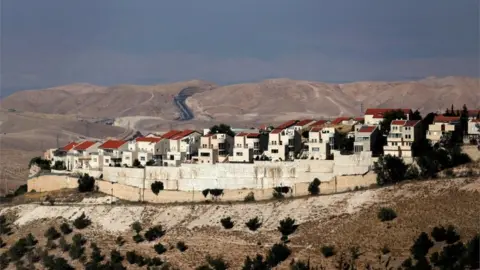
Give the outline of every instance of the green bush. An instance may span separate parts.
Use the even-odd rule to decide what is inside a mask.
[[[83,256],[85,249],[83,246],[78,243],[73,242],[69,250],[69,255],[72,260],[75,260],[80,258]]]
[[[133,230],[138,234],[143,229],[141,223],[138,221],[137,221],[131,224],[132,231]]]
[[[423,258],[427,255],[429,250],[434,244],[429,238],[428,236],[429,235],[424,232],[422,232],[416,240],[410,250],[413,257],[417,260]]]
[[[95,181],[94,177],[89,176],[88,174],[85,174],[79,178],[77,182],[78,182],[78,191],[81,192],[92,192],[94,189],[95,185]]]
[[[431,235],[433,239],[437,242],[441,242],[446,240],[446,229],[442,226],[438,227],[434,227],[432,230]]]
[[[144,241],[145,239],[139,234],[137,234],[133,236],[132,239],[133,239],[135,243],[140,243]]]
[[[158,243],[154,245],[154,249],[156,252],[156,253],[160,255],[167,251],[167,249],[160,243]]]
[[[54,227],[50,227],[45,233],[44,236],[49,240],[54,240],[58,239],[61,235],[60,234]]]
[[[291,250],[284,244],[274,244],[270,250],[268,251],[266,260],[267,264],[271,267],[275,267],[276,266],[287,259],[290,255],[291,254]]]
[[[59,240],[59,245],[60,249],[64,252],[68,252],[70,248],[70,244],[68,244],[64,237],[61,237]]]
[[[233,228],[234,224],[234,222],[232,222],[231,217],[225,217],[227,218],[222,218],[220,221],[222,225],[225,229],[229,229]]]
[[[165,232],[160,224],[156,226],[152,227],[145,233],[145,239],[147,239],[147,241],[153,241],[165,235]]]
[[[121,263],[124,259],[124,257],[116,250],[112,250],[110,256],[110,261],[113,263]]]
[[[394,220],[397,216],[396,212],[391,208],[388,208],[382,207],[379,211],[377,216],[382,222]]]
[[[72,230],[68,224],[64,222],[65,223],[62,223],[60,227],[60,231],[65,235],[67,235],[71,233],[72,231]]]
[[[135,264],[137,257],[137,255],[135,251],[128,251],[126,254],[126,260],[131,264]]]
[[[321,251],[325,258],[331,257],[331,256],[335,255],[335,250],[334,246],[328,245],[321,247]]]
[[[320,189],[319,187],[321,183],[319,179],[317,178],[316,178],[309,184],[308,188],[308,192],[312,195],[316,195],[320,194]]]
[[[72,237],[72,239],[73,243],[78,245],[83,246],[85,244],[87,240],[83,237],[83,235],[79,233],[78,233],[76,234]]]
[[[1,215],[0,216],[0,235],[10,235],[12,231],[10,226],[5,216]]]
[[[452,244],[460,240],[460,235],[459,235],[454,227],[450,225],[449,227],[448,225],[445,235],[445,240],[447,244]]]
[[[244,263],[242,267],[243,270],[265,270],[269,269],[268,266],[267,262],[265,261],[264,260],[263,256],[259,254],[258,253],[254,259],[253,259],[248,256],[245,258]]]
[[[250,219],[246,224],[246,225],[251,231],[255,231],[259,228],[260,228],[262,224],[259,220],[258,217],[257,217]]]
[[[188,248],[188,246],[182,241],[178,241],[176,245],[176,247],[179,251],[183,252],[187,250]]]
[[[28,252],[29,250],[29,248],[26,242],[26,239],[24,238],[20,238],[9,248],[8,252],[9,256],[12,261],[17,261],[23,258],[24,254]]]
[[[104,260],[104,256],[102,255],[101,251],[95,243],[91,243],[92,252],[91,254],[91,258],[92,262],[97,263],[99,263]]]
[[[116,244],[121,247],[122,246],[125,244],[125,239],[124,241],[123,237],[119,236],[116,238]]]
[[[30,232],[26,237],[25,240],[26,238],[26,245],[30,247],[34,247],[38,242],[35,238]]]
[[[155,182],[151,184],[151,188],[152,192],[156,195],[158,195],[161,190],[164,190],[164,186],[163,182],[159,181],[155,181]]]
[[[87,218],[83,212],[79,217],[75,219],[73,223],[74,227],[80,230],[85,228],[89,226],[91,223],[90,219]]]
[[[374,171],[377,175],[377,184],[381,186],[384,185],[397,183],[405,179],[405,176],[407,171],[407,167],[404,162],[402,158],[394,156],[388,155],[380,156],[377,162],[374,163]]]
[[[207,256],[206,259],[207,263],[215,270],[226,270],[229,268],[229,264],[221,257],[215,257]]]
[[[284,236],[287,236],[295,232],[298,227],[299,226],[295,224],[295,219],[293,219],[289,217],[286,218],[280,221],[280,226],[277,228],[280,233]]]
[[[249,192],[244,198],[244,202],[254,202],[255,200],[254,192]]]

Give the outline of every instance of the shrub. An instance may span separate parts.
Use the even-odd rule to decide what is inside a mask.
[[[90,192],[94,190],[95,185],[95,181],[94,177],[89,176],[88,174],[85,174],[79,178],[77,182],[78,182],[78,188],[79,192]]]
[[[293,270],[311,270],[310,263],[309,261],[306,263],[302,261],[293,261],[293,258],[292,261],[290,265],[290,269]]]
[[[176,245],[176,247],[179,251],[183,252],[187,250],[188,248],[188,246],[182,241],[178,241]]]
[[[67,235],[71,233],[72,231],[72,230],[68,224],[66,223],[62,223],[60,227],[60,231],[65,235]]]
[[[445,238],[447,244],[452,244],[460,240],[460,235],[459,235],[454,227],[450,225],[451,226],[448,226],[446,231]]]
[[[383,207],[379,210],[377,217],[383,222],[388,221],[390,221],[396,218],[397,216],[396,212],[391,208],[387,208]]]
[[[428,235],[424,232],[422,232],[416,240],[410,250],[413,257],[417,260],[418,260],[425,257],[428,253],[429,249],[432,247],[434,243],[429,239]]]
[[[139,234],[137,234],[133,236],[132,239],[133,239],[135,243],[139,243],[144,241],[145,239]]]
[[[52,197],[48,195],[45,197],[45,201],[49,203],[50,205],[54,205],[55,201],[55,198]]]
[[[259,228],[260,228],[262,224],[259,220],[258,217],[257,217],[250,219],[246,224],[246,225],[251,231],[255,231]]]
[[[54,227],[50,227],[45,233],[44,236],[49,240],[54,240],[58,239],[61,235],[60,234]]]
[[[275,267],[276,266],[287,259],[290,255],[291,254],[291,250],[284,244],[274,244],[270,250],[268,251],[266,260],[267,264],[271,267]]]
[[[26,254],[27,260],[27,262],[31,265],[32,265],[40,261],[40,257],[38,253],[38,252],[31,250]],[[32,268],[31,266],[30,270]]]
[[[69,251],[69,255],[72,260],[75,260],[80,258],[84,254],[85,248],[77,242],[74,242],[70,247]]]
[[[131,264],[135,264],[135,263],[137,259],[137,255],[135,251],[128,251],[126,254],[126,260]]]
[[[295,232],[298,227],[298,225],[295,225],[295,219],[293,219],[289,217],[288,217],[283,220],[280,221],[280,225],[277,229],[280,231],[283,236],[287,236]]]
[[[207,263],[215,270],[225,270],[229,268],[229,264],[227,262],[226,263],[222,257],[215,257],[207,256],[206,259]]]
[[[308,188],[308,192],[312,195],[318,195],[320,193],[320,189],[319,187],[321,183],[319,179],[317,178],[316,178],[309,184]]]
[[[149,241],[153,241],[161,237],[165,234],[165,231],[163,230],[161,225],[157,225],[149,229],[145,234],[145,239],[147,239]]]
[[[73,243],[78,245],[82,246],[86,243],[86,239],[84,238],[82,234],[78,233],[76,234],[72,237],[72,239]]]
[[[103,261],[104,257],[101,253],[101,251],[96,244],[92,243],[91,245],[92,251],[91,255],[91,259],[94,263],[98,263],[102,261]]]
[[[331,257],[331,256],[335,255],[335,250],[334,246],[328,245],[327,246],[323,246],[321,247],[321,251],[325,258]]]
[[[6,244],[3,240],[3,239],[0,238],[0,248],[2,248],[6,246]]]
[[[121,263],[123,261],[124,257],[116,250],[112,250],[110,254],[110,261],[113,263]]]
[[[437,242],[441,242],[446,240],[446,229],[442,226],[438,227],[434,227],[432,230],[431,235],[433,239]]]
[[[5,252],[0,255],[0,269],[7,269],[8,265],[9,267],[10,262],[10,258],[9,258],[7,253]]]
[[[273,190],[272,193],[272,197],[275,199],[283,199],[284,197],[284,195],[283,194],[278,192],[275,190]]]
[[[248,256],[245,258],[244,263],[242,267],[243,270],[264,270],[269,269],[268,266],[267,262],[265,261],[264,260],[263,256],[259,254],[258,253],[254,259],[252,259]]]
[[[402,159],[398,157],[389,155],[380,156],[377,162],[374,163],[374,170],[377,175],[377,184],[381,186],[387,184],[393,184],[404,180],[407,171],[407,167]]]
[[[154,160],[150,160],[146,162],[146,166],[151,166],[155,165],[155,161]]]
[[[7,235],[11,234],[11,229],[5,216],[1,215],[0,216],[0,235]]]
[[[20,238],[10,247],[8,251],[10,259],[13,261],[17,261],[20,260],[29,249],[28,244],[27,246],[26,239],[24,238]]]
[[[160,255],[167,251],[167,249],[160,243],[158,243],[154,245],[154,249],[156,252],[156,253]]]
[[[57,248],[57,244],[53,241],[54,240],[48,239],[46,243],[46,248],[49,250],[53,250]]]
[[[208,195],[210,191],[209,189],[204,189],[202,192],[203,196],[206,198]]]
[[[234,224],[234,222],[232,222],[230,217],[225,217],[227,218],[223,218],[220,220],[222,225],[225,229],[229,229],[233,228]]]
[[[210,188],[209,193],[212,195],[213,199],[217,199],[218,197],[223,195],[223,189],[211,189]]]
[[[61,237],[59,240],[59,246],[62,251],[65,252],[69,251],[70,247],[70,246],[67,242],[64,237]]]
[[[137,221],[131,224],[132,231],[133,230],[138,234],[143,229],[141,223],[138,221]]]
[[[159,181],[155,181],[155,182],[151,184],[151,188],[152,192],[156,195],[158,195],[161,190],[164,190],[164,186],[163,182]]]
[[[278,187],[274,187],[273,190],[272,194],[273,198],[278,199],[283,199],[285,194],[289,193],[291,190],[291,188],[287,186],[276,186]]]
[[[51,263],[48,267],[45,265],[48,269],[55,269],[70,270],[74,270],[74,269],[64,258],[60,257],[55,258],[53,255],[52,258],[54,258],[52,264]]]
[[[32,247],[33,248],[38,242],[35,238],[30,232],[26,237],[25,240],[26,238],[26,244],[28,247]]]
[[[123,237],[119,236],[118,236],[115,241],[116,241],[116,244],[121,247],[122,246],[125,244],[125,241]]]
[[[83,212],[79,217],[74,220],[73,224],[75,228],[80,229],[80,230],[85,228],[89,226],[91,223],[90,219],[87,218]]]
[[[255,200],[254,192],[249,192],[244,198],[244,202],[254,202]]]
[[[159,258],[157,257],[153,258],[150,261],[149,266],[159,266],[165,263]]]
[[[19,196],[24,194],[27,193],[28,187],[27,189],[27,184],[26,184],[19,186],[14,192],[13,196]]]

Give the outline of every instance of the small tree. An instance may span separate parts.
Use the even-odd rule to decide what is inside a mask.
[[[10,235],[11,233],[11,229],[9,224],[5,216],[1,215],[0,216],[0,235]]]
[[[316,178],[309,184],[308,188],[308,192],[312,195],[318,195],[320,193],[320,189],[319,187],[321,183],[319,179],[317,178]]]
[[[451,225],[449,227],[448,225],[445,235],[445,239],[447,244],[452,244],[460,240],[460,236],[457,232],[455,228]]]
[[[394,156],[388,155],[380,156],[377,162],[374,163],[374,170],[377,175],[377,184],[379,185],[392,184],[397,183],[404,180],[407,169],[407,167],[401,158]]]
[[[167,251],[167,249],[160,243],[154,245],[154,249],[156,252],[156,253],[160,255]]]
[[[95,179],[87,174],[85,174],[79,178],[78,181],[78,188],[79,192],[90,192],[94,190],[95,184]]]
[[[155,161],[154,160],[150,160],[146,162],[146,166],[151,166],[155,165]]]
[[[254,192],[249,192],[244,198],[244,202],[253,202],[255,201],[255,197]]]
[[[322,253],[325,257],[326,258],[330,257],[334,255],[335,255],[335,250],[334,246],[328,245],[324,246],[322,246],[321,251]]]
[[[34,236],[30,233],[26,236],[25,240],[26,238],[26,245],[29,247],[33,248],[38,242]]]
[[[233,228],[234,224],[235,223],[231,221],[231,217],[225,217],[227,218],[223,218],[220,220],[222,225],[225,229],[229,229]]]
[[[155,182],[151,184],[151,188],[152,192],[156,195],[158,195],[161,190],[164,190],[164,186],[163,182],[159,181],[155,181]]]
[[[20,260],[29,249],[28,244],[27,246],[26,239],[24,238],[20,238],[9,248],[8,253],[9,256],[12,261],[16,261]]]
[[[89,220],[83,212],[79,217],[75,219],[73,223],[74,227],[80,230],[85,228],[89,226],[91,223],[90,218]]]
[[[382,207],[379,211],[378,213],[378,217],[382,222],[389,221],[390,221],[396,218],[397,216],[396,212],[391,208]]]
[[[135,251],[128,251],[126,254],[126,260],[131,264],[135,264],[135,263],[137,259],[137,255]]]
[[[103,261],[104,257],[101,252],[101,251],[95,243],[91,243],[92,252],[91,255],[91,260],[95,263],[101,263],[99,262]]]
[[[110,254],[110,261],[113,263],[121,263],[124,259],[124,257],[116,250],[112,250]]]
[[[72,231],[72,230],[68,224],[64,222],[65,223],[62,223],[60,227],[60,231],[65,235],[67,235],[71,233]]]
[[[207,263],[215,270],[226,270],[229,268],[229,264],[221,257],[215,257],[207,256],[206,259]]]
[[[219,197],[223,195],[223,189],[210,189],[209,192],[212,196],[212,198],[216,200]]]
[[[183,252],[187,250],[188,248],[188,246],[182,241],[178,241],[176,245],[176,247],[179,251]]]
[[[138,167],[136,168],[141,167],[141,164],[139,160],[137,159],[135,159],[132,165],[134,167]]]
[[[132,223],[131,227],[137,234],[141,233],[139,232],[143,230],[141,229],[143,229],[141,223],[139,221],[135,221],[137,222]]]
[[[410,250],[413,256],[416,260],[419,260],[427,255],[430,248],[432,247],[434,243],[429,239],[428,235],[424,232],[422,232],[416,240]]]
[[[122,246],[124,245],[125,241],[123,238],[124,237],[118,236],[116,239],[116,244],[121,247]]]
[[[265,270],[269,269],[268,266],[267,262],[265,261],[264,260],[263,256],[259,254],[258,253],[254,259],[252,259],[248,256],[245,258],[244,263],[242,267],[242,270]]]
[[[255,231],[259,228],[260,228],[262,224],[259,220],[258,217],[257,217],[250,219],[246,224],[246,225],[251,231]]]
[[[446,240],[446,229],[442,226],[438,227],[434,227],[432,230],[431,235],[433,239],[437,242],[441,242]]]
[[[64,252],[68,252],[70,248],[70,243],[69,245],[63,236],[59,239],[59,246],[63,253]]]
[[[295,224],[295,219],[293,219],[289,217],[288,217],[283,220],[280,221],[280,225],[277,229],[281,232],[282,236],[287,236],[295,232],[298,227],[299,226]]]
[[[54,240],[58,239],[61,235],[60,234],[54,227],[50,227],[45,233],[44,236],[49,240]]]
[[[165,233],[165,232],[160,224],[149,229],[145,234],[145,239],[147,239],[149,241],[153,241],[163,236]]]
[[[287,259],[290,255],[291,254],[291,250],[284,244],[274,244],[270,250],[268,251],[266,260],[267,264],[271,267],[275,267],[276,266]]]
[[[136,234],[132,237],[135,243],[139,243],[144,241],[144,239],[140,234]]]

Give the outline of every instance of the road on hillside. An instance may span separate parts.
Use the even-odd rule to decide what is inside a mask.
[[[192,120],[194,117],[193,113],[190,108],[186,105],[185,101],[188,97],[192,95],[192,93],[193,87],[188,87],[183,89],[175,96],[174,97],[174,104],[179,108],[180,112],[180,116],[179,120],[182,121]]]

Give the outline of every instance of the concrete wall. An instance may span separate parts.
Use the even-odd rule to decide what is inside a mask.
[[[76,188],[78,185],[77,178],[72,177],[67,175],[43,175],[31,178],[27,180],[27,188],[28,192],[34,190],[37,192],[43,192],[56,190],[63,189],[67,189]]]

